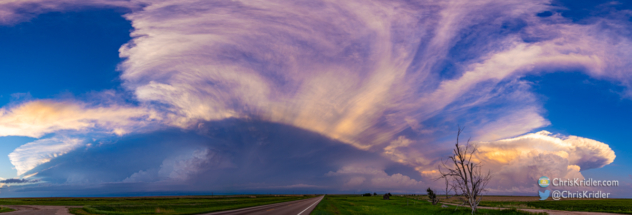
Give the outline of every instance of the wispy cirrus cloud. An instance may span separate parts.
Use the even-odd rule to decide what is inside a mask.
[[[52,159],[65,154],[85,144],[83,140],[63,137],[54,137],[56,138],[41,139],[21,146],[8,155],[11,162],[15,167],[18,175],[22,175],[32,169],[40,165],[48,162]]]
[[[628,66],[623,59],[629,39],[621,35],[601,33],[603,25],[574,25],[558,15],[544,19],[534,15],[551,8],[546,1],[505,1],[499,5],[497,1],[458,1],[413,3],[392,1],[376,1],[371,4],[320,2],[316,7],[289,3],[287,7],[274,7],[284,1],[251,3],[201,4],[197,1],[164,1],[127,16],[135,27],[134,40],[121,49],[121,55],[128,59],[122,64],[124,85],[135,92],[140,101],[170,104],[172,124],[186,127],[194,125],[197,120],[214,120],[232,117],[256,117],[275,122],[285,123],[321,133],[363,148],[387,143],[407,127],[419,127],[430,118],[451,113],[453,118],[462,118],[471,109],[483,107],[493,102],[506,106],[516,107],[519,111],[503,111],[487,119],[485,130],[477,131],[481,136],[497,139],[518,135],[549,124],[541,115],[543,111],[539,103],[519,79],[525,75],[551,71],[582,69],[596,77],[618,79]],[[438,68],[447,60],[456,61],[451,50],[457,47],[473,55],[464,61],[459,61],[453,76],[441,76]],[[514,31],[498,32],[498,28],[520,22]],[[468,31],[483,34],[473,38],[465,36]],[[471,47],[462,47],[463,40],[473,40]],[[433,14],[426,17],[414,16],[423,13]],[[507,98],[510,93],[521,98]],[[507,125],[505,131],[494,131]],[[526,98],[527,102],[517,101]]]
[[[432,172],[448,144],[437,144],[459,123],[469,125],[476,140],[495,144],[551,124],[543,115],[546,111],[531,91],[530,84],[522,77],[550,72],[581,70],[593,78],[604,79],[629,87],[631,83],[630,62],[632,43],[628,35],[629,23],[607,18],[596,18],[591,23],[577,24],[557,14],[538,18],[537,13],[556,9],[547,0],[529,1],[458,0],[444,1],[200,1],[196,0],[48,2],[34,1],[23,2],[1,2],[6,6],[1,15],[6,22],[23,18],[15,8],[32,8],[33,13],[65,9],[72,5],[110,6],[132,8],[142,4],[143,8],[124,15],[133,24],[132,41],[120,48],[123,88],[133,92],[140,106],[88,106],[78,102],[38,101],[5,110],[0,120],[5,135],[20,135],[37,137],[62,130],[79,130],[87,133],[99,130],[123,134],[145,125],[143,119],[160,118],[159,123],[193,130],[200,129],[200,123],[231,118],[254,119],[289,125],[315,132],[364,150],[376,151],[395,161],[415,168],[422,174]],[[606,144],[574,136],[573,149],[538,150],[532,145],[514,143],[487,149],[495,151],[522,149],[531,153],[526,160],[497,164],[501,166],[521,165],[536,158],[558,163],[560,172],[579,174],[579,169],[596,168],[611,163],[614,155]],[[403,175],[395,180],[378,167],[373,176],[412,185],[420,182]],[[161,177],[157,170],[140,169],[127,180]],[[358,173],[347,181],[348,185],[363,185],[372,179]],[[37,162],[28,159],[15,159],[21,170],[31,169]],[[56,113],[49,118],[31,118],[44,110]],[[521,182],[512,182],[505,173],[504,179],[508,181],[501,189],[510,189]],[[543,132],[520,137],[543,136],[537,141],[551,142]],[[175,161],[174,166],[199,160]],[[603,151],[586,150],[596,146]],[[573,138],[557,138],[563,142]],[[563,151],[572,157],[560,156]],[[426,150],[431,144],[435,151]]]
[[[479,54],[483,62],[463,66],[462,77],[443,80],[437,78],[433,69],[449,56],[449,50],[459,41],[459,32],[479,23],[473,22],[455,22],[461,19],[487,20],[499,15],[505,19],[516,19],[545,8],[541,3],[507,3],[506,7],[495,6],[492,1],[408,4],[403,2],[375,2],[371,4],[321,2],[316,8],[294,3],[289,7],[273,7],[283,2],[250,3],[238,2],[201,7],[197,1],[181,2],[165,1],[128,16],[134,26],[136,39],[121,50],[121,55],[128,59],[122,64],[124,85],[135,92],[141,101],[166,103],[171,105],[173,124],[188,127],[197,120],[215,120],[230,117],[245,117],[254,116],[276,122],[286,123],[321,133],[365,149],[372,146],[385,143],[413,122],[421,122],[439,114],[473,90],[491,91],[496,84],[508,78],[517,78],[514,74],[528,65],[538,64],[539,59],[554,59],[540,53],[537,45],[520,44],[515,36],[496,38],[501,45]],[[525,131],[546,125],[546,120],[540,120]],[[434,14],[420,20],[414,15],[420,13]],[[473,102],[482,103],[486,94],[476,96]],[[175,16],[166,8],[177,8],[182,12]],[[479,14],[480,10],[486,10],[490,17]],[[520,61],[504,61],[508,58],[525,59]],[[498,20],[488,28],[503,24]],[[430,39],[427,45],[420,37]],[[220,18],[231,15],[230,21]]]
[[[74,10],[84,7],[112,7],[136,9],[141,8],[139,4],[129,0],[92,0],[88,1],[76,0],[61,0],[55,1],[33,0],[2,0],[0,3],[0,24],[14,24],[18,22],[25,21],[38,15],[43,13],[55,11]]]

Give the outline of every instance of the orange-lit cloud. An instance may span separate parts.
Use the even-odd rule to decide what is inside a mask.
[[[20,104],[14,107],[0,109],[0,136],[25,136],[37,138],[49,133],[67,130],[74,130],[86,132],[98,130],[118,135],[122,135],[136,129],[146,123],[147,120],[155,120],[157,116],[153,111],[147,109],[141,108],[122,106],[109,106],[105,107],[97,106],[90,106],[79,102],[69,101],[41,100],[36,100]]]
[[[527,134],[522,136],[490,142],[479,143],[479,159],[485,164],[485,168],[493,170],[495,183],[494,187],[497,191],[504,190],[509,193],[513,189],[534,189],[536,185],[532,183],[542,176],[562,178],[584,178],[580,171],[602,167],[613,162],[616,157],[615,153],[607,144],[587,138],[572,136],[555,135],[547,131],[542,131],[535,133]]]
[[[351,166],[346,166],[335,172],[331,171],[325,175],[330,176],[334,176],[346,179],[342,187],[347,190],[358,189],[368,186],[379,189],[388,189],[402,191],[409,189],[414,188],[423,184],[421,181],[414,180],[407,176],[398,173],[390,175],[383,170],[373,167]]]

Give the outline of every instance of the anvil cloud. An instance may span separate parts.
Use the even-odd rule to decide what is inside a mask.
[[[630,23],[610,18],[596,18],[587,24],[577,24],[557,14],[542,18],[536,14],[559,9],[547,0],[525,1],[518,0],[380,1],[281,1],[132,0],[126,1],[0,1],[0,16],[5,25],[26,20],[33,14],[87,7],[126,7],[131,11],[123,16],[133,24],[132,40],[120,48],[120,56],[125,60],[119,65],[123,89],[133,93],[138,104],[88,105],[79,101],[34,100],[2,109],[0,113],[0,135],[19,135],[39,138],[46,134],[67,135],[32,142],[18,148],[9,157],[20,174],[33,173],[36,167],[84,146],[75,136],[88,137],[93,134],[125,135],[150,125],[196,131],[203,130],[205,123],[230,119],[252,120],[292,126],[385,158],[377,164],[349,160],[319,174],[323,177],[340,177],[341,189],[355,189],[360,185],[382,189],[411,189],[433,181],[433,172],[451,144],[444,137],[452,137],[457,123],[467,125],[473,140],[481,145],[481,160],[500,169],[496,191],[533,188],[528,180],[544,174],[581,175],[580,170],[600,168],[613,162],[616,156],[607,144],[577,136],[557,136],[545,131],[528,134],[549,125],[541,101],[533,93],[525,76],[579,70],[595,79],[606,80],[628,88],[632,85]],[[209,172],[245,167],[236,164],[239,156],[218,149],[214,146],[191,147],[187,153],[167,157],[155,167],[138,169],[114,181],[128,183],[145,182],[162,183],[192,180]],[[416,171],[410,175],[384,172],[388,165],[400,165]],[[552,159],[556,166],[542,167],[531,165],[538,159]],[[291,183],[312,186],[313,178]],[[526,169],[533,171],[524,177],[512,176]],[[626,16],[626,12],[614,12],[613,16]],[[15,11],[31,11],[26,15]]]

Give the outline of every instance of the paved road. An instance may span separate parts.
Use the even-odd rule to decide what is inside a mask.
[[[307,199],[266,205],[252,207],[233,210],[202,214],[203,215],[309,215],[311,212],[318,204],[323,198],[324,196]]]

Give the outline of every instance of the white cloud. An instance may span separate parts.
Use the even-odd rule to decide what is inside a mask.
[[[616,157],[614,152],[607,144],[591,139],[573,136],[554,135],[546,130],[524,135],[518,137],[490,142],[483,142],[479,144],[479,159],[484,163],[486,168],[493,170],[495,189],[509,191],[513,189],[537,189],[534,182],[541,176],[565,178],[583,178],[581,171],[589,169],[600,168],[613,162]]]
[[[124,16],[132,22],[134,39],[120,49],[123,87],[135,93],[142,107],[112,106],[108,107],[88,106],[79,102],[35,101],[16,107],[2,109],[0,117],[0,135],[17,135],[37,137],[62,130],[101,131],[122,135],[145,125],[145,120],[159,119],[162,124],[194,129],[198,121],[219,120],[229,118],[254,118],[296,126],[325,135],[363,149],[383,148],[385,155],[396,161],[416,167],[420,172],[428,171],[436,155],[419,150],[443,135],[457,123],[465,121],[478,141],[491,141],[516,136],[550,124],[542,115],[545,111],[521,77],[547,72],[580,70],[595,78],[605,79],[628,86],[632,83],[631,68],[632,43],[624,32],[630,25],[601,17],[591,24],[575,24],[557,14],[545,19],[534,14],[551,9],[549,0],[525,1],[520,0],[374,1],[311,1],[309,5],[283,0],[255,1],[162,0],[158,1],[42,1],[36,0],[18,1],[0,0],[0,22],[9,23],[26,18],[14,11],[31,7],[34,13],[66,9],[73,5],[88,6],[143,7]],[[512,169],[545,168],[526,165],[535,160],[563,163],[546,168],[551,174],[579,174],[579,170],[598,168],[612,162],[614,155],[606,144],[575,136],[556,138],[572,146],[541,149],[514,143],[534,139],[523,135],[526,139],[495,141],[485,146],[491,152],[502,154],[522,150],[530,153],[511,159],[499,155],[492,159],[508,172]],[[184,159],[164,161],[161,177],[185,179],[196,172],[207,154]],[[394,184],[412,184],[405,176],[391,175],[376,170],[371,173],[348,173],[360,175],[347,180],[348,185],[372,183],[366,174],[373,175]],[[409,128],[424,135],[420,140],[410,140],[399,133]],[[512,32],[498,32],[518,19],[523,26]],[[548,134],[538,133],[539,141],[549,141]],[[455,49],[467,56],[452,56]],[[138,172],[137,177],[146,177],[148,172]],[[152,112],[154,107],[160,107],[161,113]]]
[[[429,80],[428,71],[409,71],[420,43],[416,36],[429,34],[423,25],[432,26],[437,20],[430,18],[421,21],[414,16],[418,13],[434,13],[418,6],[418,12],[401,2],[375,2],[367,4],[352,1],[338,2],[324,2],[315,8],[283,1],[271,1],[254,3],[237,1],[220,5],[198,1],[162,1],[126,16],[133,22],[135,39],[121,49],[121,56],[128,58],[122,65],[124,85],[135,91],[139,99],[146,102],[159,102],[171,105],[170,116],[171,124],[186,127],[194,125],[197,120],[214,120],[232,117],[254,117],[293,125],[324,134],[364,149],[391,141],[394,134],[406,128],[406,119],[421,121],[430,118],[477,83],[492,79],[499,81],[530,61],[507,66],[494,59],[464,74],[464,78],[443,81],[440,88],[429,94],[415,89],[420,83],[437,81]],[[434,38],[432,48],[427,55],[432,57],[415,63],[433,65],[445,57],[456,32],[474,23],[463,24],[460,19],[479,18],[478,10],[489,12],[492,1],[461,2],[454,1],[450,3],[425,3],[446,9],[440,13],[446,23]],[[514,9],[496,8],[491,10],[514,18],[522,16],[544,6],[534,3],[523,5],[514,0],[506,4]],[[391,116],[385,129],[383,115],[388,112]],[[510,53],[534,55],[519,48]],[[494,67],[508,67],[494,73],[487,72]],[[410,24],[419,28],[407,28]],[[275,6],[281,4],[289,5],[285,7]],[[504,44],[511,47],[511,41]]]
[[[124,179],[123,182],[151,182],[160,180],[160,176],[159,176],[157,171],[155,170],[141,170],[137,172]]]
[[[191,127],[198,120],[215,120],[233,117],[253,117],[292,125],[321,133],[363,149],[393,141],[397,134],[409,126],[415,127],[434,116],[446,114],[446,110],[479,108],[499,98],[490,94],[502,94],[507,92],[493,92],[501,83],[518,79],[527,74],[556,70],[584,69],[590,74],[601,77],[609,67],[618,71],[626,69],[622,56],[631,56],[619,45],[632,43],[622,37],[617,45],[611,42],[618,38],[604,40],[598,25],[575,25],[556,15],[545,22],[534,14],[550,9],[549,1],[458,1],[424,2],[423,6],[394,1],[363,3],[353,1],[335,2],[324,1],[314,7],[282,1],[251,2],[239,1],[218,5],[202,1],[166,1],[152,4],[143,10],[127,15],[135,28],[133,41],[121,49],[121,56],[127,59],[122,65],[124,85],[135,91],[140,101],[165,103],[171,106],[169,120],[172,125]],[[548,125],[538,102],[531,100],[491,118],[476,132],[485,140],[506,138]],[[473,45],[472,60],[458,62],[456,74],[453,78],[438,78],[432,68],[451,58],[448,53],[463,36],[460,32],[477,31],[471,27],[485,23],[483,30],[499,28],[509,21],[522,19],[528,25],[518,33],[501,36],[480,30],[480,45]],[[540,41],[525,43],[523,35],[538,37]],[[619,56],[610,55],[609,49],[625,55]],[[519,93],[528,96],[530,89],[524,88]],[[433,14],[420,19],[417,14]],[[462,112],[450,118],[465,117]]]
[[[202,173],[208,170],[226,168],[234,167],[232,163],[210,149],[199,149],[193,151],[189,154],[171,157],[163,161],[159,169],[142,170],[133,174],[129,177],[123,180],[123,182],[142,182],[165,181],[186,181],[197,174]]]
[[[406,147],[410,145],[412,141],[408,139],[403,136],[399,136],[397,140],[391,141],[390,145],[384,148],[384,152],[387,156],[391,156],[393,160],[403,163],[407,156],[402,152],[396,149],[402,147]]]
[[[607,144],[591,139],[573,136],[554,135],[547,131],[540,131],[540,132],[528,134],[514,138],[507,139],[491,142],[481,143],[480,151],[489,159],[501,162],[507,162],[525,155],[529,157],[533,154],[538,154],[547,153],[554,154],[562,158],[567,159],[570,165],[577,165],[583,170],[602,167],[613,162],[616,157],[613,150]]]
[[[162,175],[174,180],[186,180],[191,176],[204,170],[212,168],[221,163],[221,159],[212,151],[208,149],[202,150],[195,150],[192,154],[188,155],[165,160],[161,166],[161,168],[158,172],[159,175]]]
[[[539,109],[532,107],[522,109],[508,110],[508,114],[493,121],[483,124],[476,132],[477,136],[477,140],[484,141],[488,141],[497,140],[503,138],[510,137],[526,133],[534,129],[550,125],[549,121],[542,117]]]
[[[64,130],[93,131],[102,131],[122,135],[128,132],[148,123],[148,120],[156,119],[157,115],[153,111],[143,108],[120,106],[115,105],[104,107],[98,106],[94,107],[79,102],[69,101],[41,100],[36,100],[20,104],[11,108],[0,108],[0,136],[26,136],[38,138],[46,134]]]
[[[341,178],[344,182],[341,188],[348,190],[369,187],[381,189],[394,189],[399,190],[412,189],[416,189],[424,183],[411,178],[408,176],[397,173],[389,175],[383,170],[374,167],[356,166],[346,166],[335,172],[330,171],[326,176]]]
[[[13,24],[21,21],[25,21],[39,14],[54,11],[70,10],[82,7],[115,7],[135,9],[140,8],[139,4],[129,0],[57,0],[53,1],[41,0],[0,0],[0,24]]]
[[[84,145],[83,140],[63,137],[55,137],[53,138],[43,139],[28,143],[19,147],[8,155],[11,162],[15,167],[19,176],[34,168],[40,165],[48,162],[52,159],[63,155],[75,149]]]
[[[342,186],[349,188],[350,187],[357,187],[363,184],[366,179],[365,177],[354,177],[350,179]]]
[[[212,1],[69,1],[49,2],[30,0],[26,2],[4,1],[8,12],[32,4],[36,13],[53,10],[63,10],[71,5],[110,6],[132,8],[145,4],[143,9],[125,15],[134,25],[134,40],[119,50],[126,60],[121,66],[124,85],[135,92],[140,101],[165,103],[172,107],[166,114],[169,124],[184,127],[193,126],[197,120],[215,120],[233,117],[254,117],[293,125],[321,133],[365,149],[374,145],[391,142],[397,132],[443,113],[448,106],[460,103],[469,92],[481,92],[468,104],[459,104],[466,108],[485,104],[491,91],[500,81],[517,78],[533,70],[583,67],[596,76],[619,76],[623,73],[604,73],[608,67],[620,71],[625,68],[621,59],[630,54],[625,48],[631,43],[625,38],[604,38],[599,25],[577,25],[566,22],[564,18],[553,16],[551,21],[543,22],[533,14],[550,9],[549,1],[493,1],[489,0],[422,2],[417,5],[398,1],[363,3],[353,1],[335,2],[322,1],[315,7],[280,0],[261,2],[238,1],[222,4]],[[455,78],[437,79],[431,70],[449,58],[448,51],[464,37],[460,32],[477,30],[471,27],[486,22],[482,29],[494,29],[514,19],[523,19],[527,25],[521,33],[532,36],[547,32],[548,39],[528,44],[517,34],[498,36],[481,30],[479,39],[484,46],[474,45],[473,59],[460,63]],[[491,138],[503,138],[547,125],[547,121],[541,117],[538,103],[524,103],[520,110],[529,110],[530,117],[517,118],[525,112],[508,113],[493,120],[512,118],[517,126],[500,126],[506,130],[496,134],[483,134]],[[120,127],[114,133],[121,134],[129,131]],[[420,19],[417,14],[433,14]],[[8,16],[19,16],[11,12]]]

